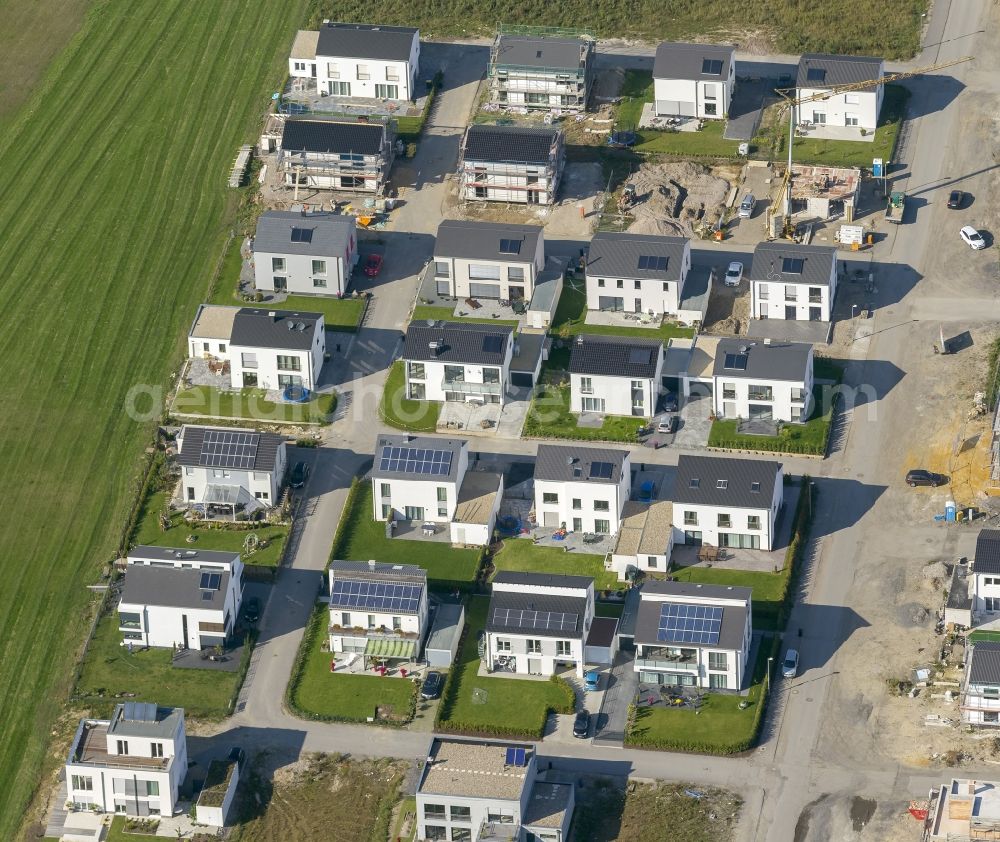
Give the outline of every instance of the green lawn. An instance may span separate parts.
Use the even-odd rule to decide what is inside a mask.
[[[522,435],[527,438],[535,437],[595,441],[608,441],[636,443],[638,439],[637,432],[646,422],[641,418],[605,415],[601,427],[579,427],[577,415],[570,412],[570,388],[568,384],[560,387],[548,385],[537,388],[524,424]]]
[[[468,629],[439,709],[437,730],[532,739],[540,739],[549,710],[569,711],[573,703],[567,694],[566,686],[554,682],[478,675],[480,661],[477,649],[477,635],[484,628],[488,612],[489,598],[485,596],[470,597],[465,616]]]
[[[450,307],[430,305],[415,305],[411,318],[412,323],[429,320],[440,321],[467,321],[473,323],[508,325],[516,328],[519,324],[518,320],[508,320],[485,318],[476,318],[472,316],[455,317],[454,308]]]
[[[502,549],[493,556],[493,564],[497,571],[519,571],[590,576],[595,578],[595,590],[618,590],[618,576],[612,571],[605,571],[603,563],[603,555],[568,552],[560,548],[537,546],[529,539],[525,538],[505,539]]]
[[[582,281],[576,281],[580,286],[576,287],[568,280],[563,289],[552,324],[551,333],[564,338],[581,334],[629,336],[650,339],[660,339],[665,342],[669,339],[677,337],[694,337],[694,329],[675,323],[665,322],[658,328],[624,327],[601,325],[586,325],[585,320],[587,315],[586,294]]]
[[[171,529],[163,530],[160,525],[160,514],[165,510],[169,495],[169,491],[159,491],[150,495],[140,514],[133,537],[134,544],[192,549],[230,551],[242,553],[248,530],[232,530],[190,525],[184,521],[182,513],[174,512],[171,516]],[[267,525],[253,531],[268,545],[251,555],[243,555],[243,563],[274,568],[279,563],[289,527],[281,525]],[[197,536],[197,541],[190,543],[186,539],[191,535]]]
[[[752,622],[755,630],[773,630],[777,628],[781,608],[785,595],[787,577],[783,572],[773,573],[727,569],[719,566],[710,567],[698,566],[671,569],[671,575],[678,581],[706,584],[745,587],[752,588]]]
[[[981,642],[1000,642],[1000,632],[984,630],[982,631],[973,631],[968,636],[968,642],[971,644]]]
[[[621,618],[624,607],[624,603],[617,603],[601,602],[595,602],[595,616],[602,617],[610,617]]]
[[[8,480],[5,517],[13,525],[5,538],[0,611],[0,839],[15,839],[46,766],[58,761],[47,747],[69,691],[92,597],[84,586],[98,580],[101,567],[116,556],[140,479],[140,460],[160,421],[158,406],[144,417],[128,409],[135,385],[163,388],[180,364],[184,337],[220,257],[241,193],[225,186],[238,147],[259,135],[260,113],[287,72],[288,49],[309,8],[306,0],[292,0],[280,9],[246,0],[193,4],[185,0],[164,0],[141,8],[115,3],[82,4],[60,4],[55,13],[81,28],[68,40],[63,25],[21,28],[50,4],[6,3],[4,38],[18,43],[18,55],[51,54],[46,44],[65,44],[19,113],[6,113],[0,149],[4,201],[0,202],[0,255],[3,267],[5,359],[20,376],[6,379],[0,393],[0,466]],[[4,76],[5,84],[21,85],[20,77]]]
[[[126,817],[118,815],[113,817],[105,842],[149,842],[157,837],[144,833],[129,833],[125,831]]]
[[[467,589],[475,580],[481,552],[476,549],[454,548],[445,543],[386,538],[385,522],[373,520],[371,484],[364,482],[354,497],[354,506],[343,513],[345,525],[341,532],[343,545],[334,547],[332,559],[363,561],[374,559],[384,562],[417,565],[427,570],[429,585],[432,589]]]
[[[238,283],[243,261],[241,251],[243,236],[237,235],[230,240],[220,267],[218,278],[206,303],[222,305],[240,305],[244,303],[237,295]]]
[[[357,332],[365,307],[365,300],[362,296],[357,298],[349,297],[340,299],[329,297],[291,295],[277,305],[283,309],[311,312],[318,312],[324,315],[327,329],[336,332]]]
[[[737,433],[737,419],[719,419],[713,422],[709,433],[708,446],[729,449],[820,455],[825,455],[828,438],[833,415],[833,403],[829,402],[822,414],[817,414],[819,409],[823,407],[823,387],[815,386],[813,392],[816,409],[812,418],[802,424],[783,424],[777,436],[746,435]]]
[[[380,417],[388,424],[397,429],[415,432],[435,432],[440,411],[440,404],[435,401],[426,401],[410,400],[405,397],[405,376],[404,361],[398,360],[393,364],[385,383],[379,409]]]
[[[208,670],[175,668],[171,666],[171,649],[135,650],[131,655],[121,644],[121,635],[117,627],[117,612],[111,612],[101,618],[90,647],[85,656],[82,670],[75,694],[82,702],[104,715],[110,714],[117,694],[134,693],[137,700],[154,702],[160,705],[183,707],[190,717],[221,718],[227,715],[230,700],[237,688],[238,674]]]
[[[390,838],[399,842],[413,842],[418,828],[416,821],[416,801],[415,796],[409,796],[402,801],[399,807],[398,813],[393,833]],[[402,833],[404,823],[408,815],[413,815],[413,820],[409,834],[404,837]]]
[[[190,388],[179,390],[171,407],[171,412],[178,415],[217,418],[251,419],[268,423],[285,424],[328,424],[330,416],[336,408],[337,397],[335,393],[315,394],[309,401],[302,403],[275,402],[267,399],[263,389],[246,388],[236,391],[225,391],[206,386],[195,386]]]
[[[621,95],[622,100],[617,112],[615,125],[618,130],[636,130],[640,140],[631,150],[644,153],[656,153],[692,157],[735,157],[738,153],[739,141],[724,140],[725,120],[705,120],[703,130],[696,132],[637,129],[644,104],[654,100],[652,71],[627,70],[625,74]]]

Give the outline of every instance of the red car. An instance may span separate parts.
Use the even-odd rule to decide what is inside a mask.
[[[380,254],[372,253],[367,258],[364,265],[364,271],[367,276],[373,278],[377,276],[381,269],[383,264],[383,258]]]

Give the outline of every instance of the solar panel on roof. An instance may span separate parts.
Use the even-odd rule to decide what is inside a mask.
[[[499,253],[504,254],[519,254],[522,241],[514,239],[500,239]]]
[[[379,470],[389,472],[400,472],[438,476],[447,476],[450,472],[453,454],[449,451],[387,446],[383,446],[380,455]]]
[[[291,242],[311,243],[312,239],[312,229],[296,227],[291,228]]]
[[[782,272],[792,274],[802,274],[804,266],[804,259],[800,258],[789,258],[787,257],[782,259]]]
[[[747,367],[748,358],[746,354],[726,353],[724,359],[724,369],[745,371]]]
[[[666,271],[668,260],[666,256],[640,256],[638,259],[638,269],[645,270]]]
[[[702,73],[708,75],[718,75],[722,73],[723,61],[716,59],[703,59],[702,69]]]
[[[612,463],[599,461],[591,463],[590,470],[590,478],[610,479],[612,476],[614,467]]]
[[[639,364],[646,365],[650,363],[652,353],[651,349],[645,348],[634,348],[629,350],[629,364]]]
[[[657,638],[660,642],[685,643],[713,646],[718,643],[723,613],[723,607],[677,603],[666,603],[661,606]]]
[[[334,581],[330,598],[330,605],[336,607],[380,610],[388,612],[392,611],[415,613],[419,606],[421,586],[412,584],[384,582],[374,582],[338,579]]]
[[[503,347],[503,342],[501,336],[490,335],[483,338],[483,351],[489,353],[497,353],[502,351]]]
[[[528,609],[518,609],[496,608],[494,612],[494,623],[506,627],[542,629],[553,631],[576,631],[579,614],[573,613],[539,611]]]
[[[220,573],[204,571],[201,575],[200,580],[200,590],[218,590],[221,584],[222,577]]]
[[[206,430],[203,437],[199,460],[199,465],[207,467],[251,469],[255,463],[260,441],[260,434],[240,431]]]
[[[156,721],[156,716],[157,708],[155,704],[138,702],[127,702],[123,704],[122,719],[126,721],[139,722],[152,722]]]

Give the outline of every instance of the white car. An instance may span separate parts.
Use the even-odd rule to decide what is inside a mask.
[[[747,193],[742,200],[738,210],[738,218],[751,218],[756,204],[756,199],[752,193]]]
[[[981,234],[973,226],[965,226],[961,228],[960,233],[962,240],[974,250],[979,250],[986,247],[985,241]]]
[[[726,286],[735,287],[739,286],[742,280],[743,274],[743,264],[740,262],[731,262],[728,267],[725,277],[724,282]]]

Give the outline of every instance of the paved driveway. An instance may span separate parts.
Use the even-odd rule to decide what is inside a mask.
[[[599,712],[595,736],[595,743],[618,745],[623,743],[629,704],[634,697],[637,684],[637,677],[633,668],[632,655],[619,652],[611,670],[605,674],[605,688]]]
[[[748,321],[747,336],[754,338],[767,338],[778,341],[784,341],[805,342],[813,344],[828,344],[832,326],[828,322],[773,319],[752,319]]]
[[[762,79],[751,81],[740,81],[735,86],[724,133],[724,138],[732,140],[748,141],[753,138],[760,120],[763,108],[777,98],[773,90],[778,81],[774,79]]]

